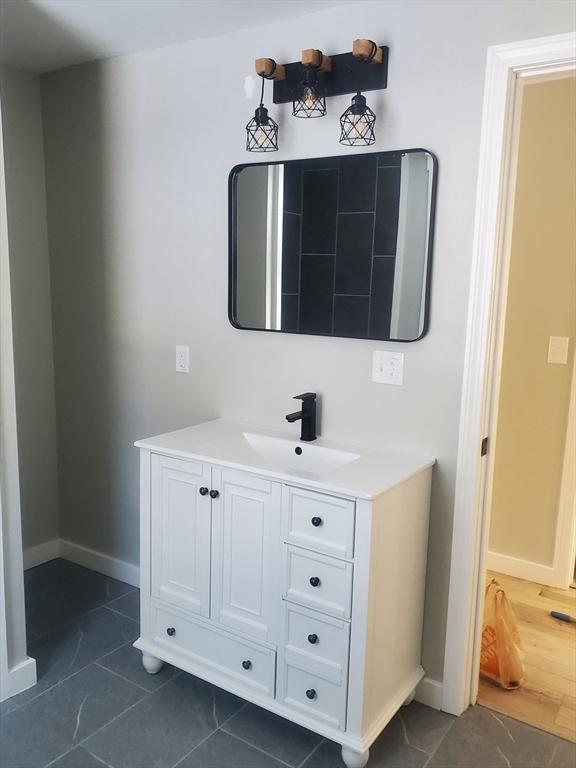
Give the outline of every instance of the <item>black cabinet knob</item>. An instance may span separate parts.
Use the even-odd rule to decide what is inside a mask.
[[[321,517],[314,516],[313,518],[312,516],[311,522],[314,527],[318,527],[322,525],[322,521],[323,522]]]
[[[308,689],[307,691],[306,689],[306,694],[307,698],[311,700],[315,699],[317,695],[315,690],[313,689]]]
[[[309,643],[312,644],[317,644],[319,639],[317,634],[309,634],[307,638]]]
[[[209,489],[206,487],[200,487],[199,490],[200,495],[204,496],[208,494],[209,493]]]
[[[246,670],[250,670],[252,667],[252,662],[249,660],[244,660],[242,663],[242,667]]]
[[[215,490],[210,490],[209,494],[212,499],[215,499],[219,497],[219,491]]]
[[[169,636],[171,637],[175,635],[176,633],[176,631],[174,627],[168,627],[166,631],[168,635]]]
[[[309,583],[310,583],[312,587],[318,587],[320,584],[320,578],[316,576],[309,578]]]

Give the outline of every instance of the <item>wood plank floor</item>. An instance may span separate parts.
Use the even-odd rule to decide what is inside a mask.
[[[489,681],[480,678],[478,703],[546,731],[576,742],[576,623],[568,624],[549,616],[549,611],[553,610],[576,616],[576,589],[560,590],[489,571],[486,579],[496,578],[505,591],[513,607],[518,623],[524,649],[525,675],[523,685],[518,689],[509,691],[501,689]]]

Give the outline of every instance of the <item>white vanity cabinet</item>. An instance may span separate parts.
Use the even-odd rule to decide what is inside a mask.
[[[166,661],[342,744],[343,761],[351,768],[366,765],[370,745],[405,701],[410,700],[424,673],[420,663],[431,471],[432,460],[365,451],[349,466],[319,476],[307,471],[305,461],[324,450],[322,441],[295,452],[304,456],[301,473],[257,459],[243,435],[256,433],[254,426],[218,421],[138,442],[141,452],[141,635],[134,645],[142,651],[145,669],[154,674]],[[299,441],[283,438],[292,452]]]

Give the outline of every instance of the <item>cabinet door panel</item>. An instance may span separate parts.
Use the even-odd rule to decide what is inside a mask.
[[[211,514],[210,497],[199,493],[201,486],[210,487],[210,466],[202,463],[153,455],[152,462],[152,595],[165,602],[208,618],[210,611],[210,560]]]
[[[213,502],[213,517],[212,618],[222,624],[262,640],[273,642],[277,634],[281,609],[280,590],[280,512],[281,486],[246,473],[214,468],[212,486],[219,491],[219,496]]]

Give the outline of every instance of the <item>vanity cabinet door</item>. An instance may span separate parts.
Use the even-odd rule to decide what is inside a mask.
[[[213,526],[212,557],[212,619],[222,624],[263,641],[276,642],[281,615],[280,582],[280,549],[281,545],[280,526],[281,485],[243,472],[213,468],[212,487],[219,492],[212,502]]]
[[[210,615],[210,551],[211,529],[210,465],[199,462],[152,455],[152,512],[151,529],[152,543],[151,582],[152,596],[166,603],[206,617]]]

